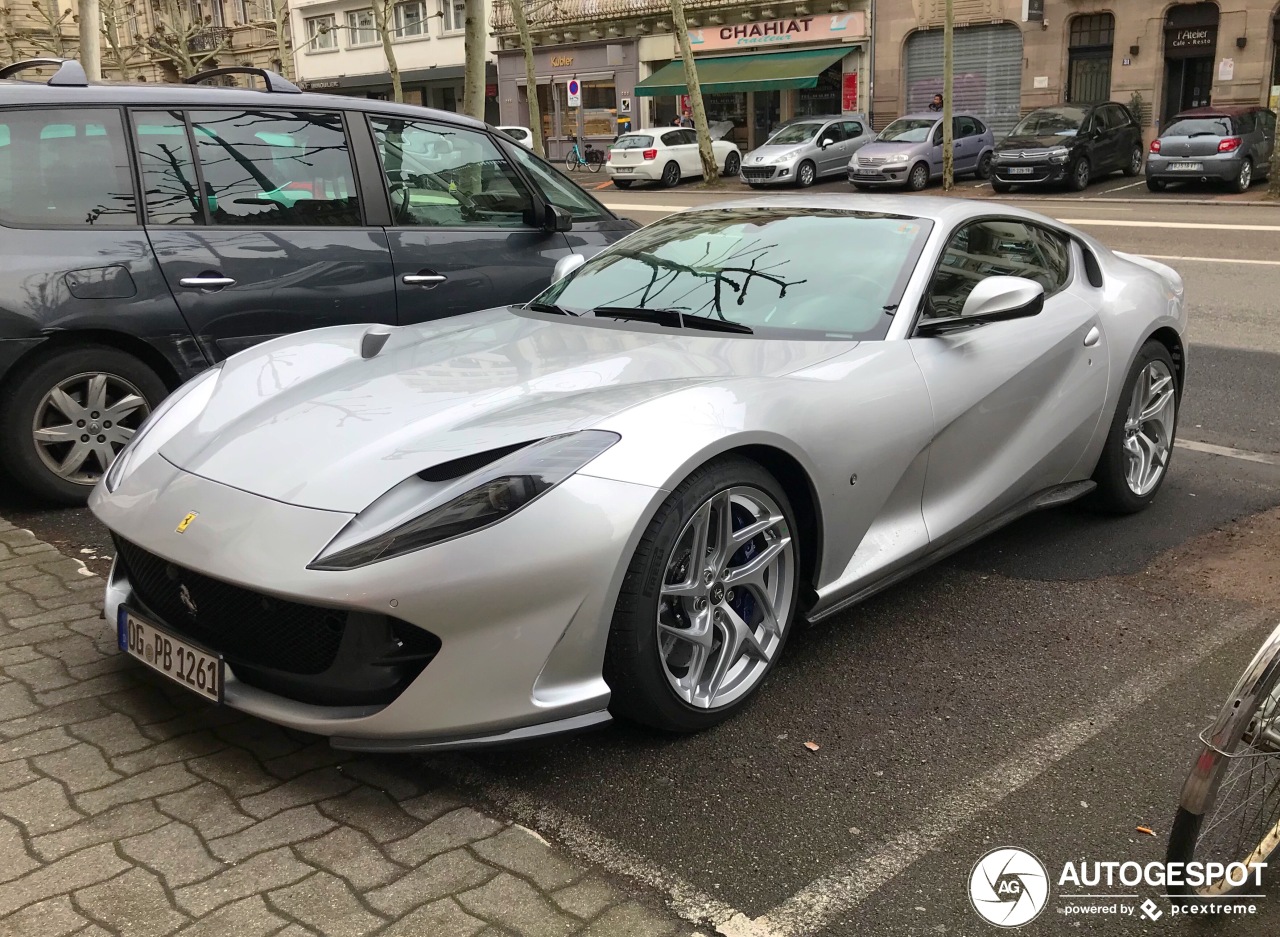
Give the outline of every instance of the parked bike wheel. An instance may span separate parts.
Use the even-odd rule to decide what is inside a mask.
[[[588,151],[586,158],[588,170],[592,173],[600,173],[605,161],[603,151],[593,149]]]
[[[571,152],[565,159],[566,170],[572,172],[577,170],[579,162],[576,152]]]
[[[1168,845],[1168,862],[1205,862],[1250,864],[1267,862],[1280,845],[1280,628],[1276,629],[1256,654],[1227,699],[1214,724],[1201,736],[1204,743],[1184,784]],[[1225,899],[1234,893],[1256,889],[1257,881],[1252,875],[1241,881],[1238,868],[1235,877],[1224,871],[1215,879],[1197,887],[1185,885],[1171,887],[1171,892],[1201,900]]]

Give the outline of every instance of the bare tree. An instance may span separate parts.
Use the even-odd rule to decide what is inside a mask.
[[[508,0],[514,24],[517,30],[523,52],[525,65],[529,128],[532,134],[534,151],[540,156],[545,156],[542,135],[541,117],[537,91],[535,61],[530,34],[528,13],[524,0]]]
[[[80,27],[79,36],[80,62],[89,81],[100,81],[102,77],[101,62],[101,33],[100,29],[101,15],[99,0],[78,0],[79,13],[77,21]]]
[[[132,23],[133,17],[123,0],[101,0],[102,36],[106,44],[103,65],[115,71],[123,81],[131,77],[128,70],[146,64],[149,59],[149,48],[139,40],[137,32]]]
[[[484,120],[485,114],[487,46],[487,29],[484,0],[465,0],[464,29],[464,48],[465,68],[463,102],[462,112],[479,120]]]
[[[276,51],[276,57],[280,63],[281,74],[290,78],[292,62],[286,28],[289,18],[289,6],[287,0],[276,0],[271,6],[271,19],[258,20],[251,24],[262,28],[274,30]],[[260,3],[259,7],[267,5]]]
[[[1270,162],[1268,187],[1266,195],[1267,199],[1280,199],[1280,139],[1276,139],[1280,136],[1273,123],[1273,151]]]
[[[393,0],[372,0],[372,10],[375,26],[380,36],[392,86],[394,102],[403,102],[404,98],[400,73],[393,45],[393,40],[396,29],[392,7]]]
[[[195,74],[229,48],[229,31],[215,31],[208,16],[198,21],[192,16],[191,5],[183,0],[158,0],[155,10],[155,28],[151,36],[146,40],[152,60],[167,64],[181,80]]]
[[[66,34],[67,24],[73,24],[76,18],[70,7],[59,11],[57,0],[31,0],[30,5],[34,12],[34,25],[17,25],[18,15],[13,9],[6,7],[0,9],[3,13],[5,24],[4,34],[11,58],[18,59],[33,54],[48,54],[61,58],[71,57],[75,44]],[[32,14],[26,14],[29,22]]]
[[[685,80],[697,138],[704,183],[718,185],[719,173],[710,136],[706,113],[690,42],[683,0],[671,0],[674,27],[684,68]]]

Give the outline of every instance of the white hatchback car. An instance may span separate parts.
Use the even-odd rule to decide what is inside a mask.
[[[532,133],[529,128],[514,126],[500,126],[495,128],[510,137],[528,149],[533,149],[533,138]]]
[[[684,178],[701,175],[702,171],[695,130],[685,128],[653,129],[621,135],[611,146],[606,164],[607,172],[617,188],[629,188],[634,182],[651,182],[674,188]],[[733,128],[732,122],[724,122],[711,127],[713,151],[721,176],[730,177],[738,175],[741,167],[741,155],[737,145],[721,138]]]

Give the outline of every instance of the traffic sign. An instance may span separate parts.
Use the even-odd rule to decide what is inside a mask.
[[[575,78],[569,81],[567,85],[567,93],[568,97],[567,106],[572,108],[581,107],[581,88],[578,80]]]

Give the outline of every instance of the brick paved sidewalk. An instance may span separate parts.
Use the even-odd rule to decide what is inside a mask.
[[[215,934],[219,937],[398,934],[420,937],[590,934],[610,937],[690,935],[693,929],[664,910],[655,897],[565,856],[527,829],[487,816],[415,759],[359,756],[333,751],[325,742],[214,707],[123,659],[99,615],[102,582],[73,560],[0,518],[0,936]]]

